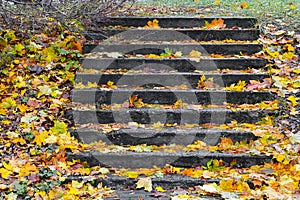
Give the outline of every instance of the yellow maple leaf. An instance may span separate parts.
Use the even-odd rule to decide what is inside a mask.
[[[79,194],[79,190],[77,188],[69,187],[69,189],[68,194],[71,195],[78,195]]]
[[[0,46],[6,47],[8,43],[8,40],[6,38],[2,38],[1,36],[0,41]]]
[[[141,178],[137,181],[136,185],[138,186],[135,188],[139,189],[140,188],[144,188],[144,190],[149,192],[152,191],[152,181],[150,177],[144,177],[146,178]]]
[[[279,154],[278,154],[274,155],[274,156],[279,163],[288,164],[289,163],[289,159],[285,156],[287,155]]]
[[[291,52],[295,51],[295,48],[290,44],[286,44],[283,49],[284,50],[291,51]]]
[[[163,124],[159,121],[155,123],[151,126],[155,129],[162,130],[163,128]]]
[[[28,162],[25,164],[20,168],[18,176],[21,177],[27,176],[31,174],[39,172],[39,169],[34,165],[36,164],[32,164]]]
[[[55,49],[53,47],[50,47],[43,49],[42,53],[43,52],[45,56],[45,60],[48,62],[49,62],[53,61],[56,56],[57,56],[55,52]]]
[[[11,98],[7,98],[1,103],[1,107],[3,108],[7,108],[5,109],[11,108],[16,106],[16,101]]]
[[[172,108],[180,108],[181,109],[187,106],[187,104],[182,102],[182,100],[178,99],[180,100],[178,100],[173,104]]]
[[[158,59],[162,58],[158,55],[154,54],[148,54],[144,55],[145,58],[149,58]]]
[[[0,173],[2,178],[5,179],[10,175],[12,174],[12,171],[8,170],[5,168],[0,168]]]
[[[200,178],[203,174],[203,170],[199,170],[201,169],[197,170],[194,170],[191,176],[193,178]]]
[[[0,115],[6,115],[6,110],[2,108],[0,108]]]
[[[21,144],[22,145],[26,144],[26,140],[25,140],[22,138],[15,138],[11,140],[11,142],[16,144],[17,143]]]
[[[282,59],[286,59],[291,60],[297,57],[296,56],[293,52],[286,52],[282,55]]]
[[[280,55],[280,53],[276,51],[275,52],[271,52],[271,51],[267,49],[265,50],[267,54],[274,58],[278,58]]]
[[[137,178],[139,175],[139,173],[134,171],[126,171],[125,174],[126,177],[131,178]]]
[[[39,146],[46,144],[45,138],[46,139],[48,137],[49,133],[46,131],[42,131],[44,132],[41,132],[36,135],[35,136],[34,140],[32,141],[35,143]]]
[[[75,180],[74,181],[73,179],[71,184],[73,188],[75,188],[79,189],[83,187],[84,183],[85,182],[79,182]]]
[[[226,179],[228,180],[222,179],[220,183],[220,188],[224,191],[225,191],[229,192],[233,190],[233,180],[231,179]]]
[[[162,193],[166,192],[166,190],[160,186],[157,186],[155,187],[156,191],[160,192],[164,192]]]
[[[220,0],[214,0],[216,1],[212,4],[216,5],[220,5]]]
[[[21,113],[25,113],[27,111],[28,107],[27,106],[23,104],[20,104],[16,107],[19,109]]]
[[[14,50],[18,53],[18,55],[22,56],[24,52],[23,53],[23,49],[26,48],[20,43],[19,43],[14,46]]]
[[[289,3],[290,9],[292,9],[292,10],[296,9],[296,7],[292,2]]]
[[[57,143],[58,138],[56,137],[58,136],[52,135],[48,136],[45,140],[45,143],[49,144],[53,144]]]
[[[244,81],[240,81],[236,84],[231,84],[228,88],[228,85],[225,89],[225,90],[234,91],[243,91],[246,85],[246,82]]]
[[[295,111],[297,110],[293,107],[294,108],[291,108],[290,114],[293,115],[295,115],[299,114],[299,111]]]
[[[6,169],[10,171],[14,171],[13,170],[12,166],[8,163],[4,162],[2,162],[2,164],[4,167]]]
[[[107,83],[108,87],[113,89],[117,88],[117,86],[113,84],[115,83],[112,81],[108,81]]]
[[[300,98],[295,98],[297,97],[290,95],[292,96],[290,96],[287,98],[292,104],[294,106],[298,105],[297,99],[298,101]]]
[[[192,50],[189,54],[190,57],[195,58],[199,58],[201,56],[201,52],[194,50]]]
[[[4,125],[8,125],[11,124],[11,121],[9,120],[3,120],[1,121]]]

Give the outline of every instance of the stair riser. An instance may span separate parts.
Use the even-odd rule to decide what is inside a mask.
[[[192,17],[162,17],[158,16],[144,17],[138,17],[131,16],[127,17],[111,17],[106,20],[101,19],[97,19],[98,25],[103,26],[117,25],[124,26],[129,26],[142,27],[146,25],[148,21],[152,21],[156,18],[159,22],[160,27],[168,28],[179,27],[183,28],[196,27],[202,27],[205,25],[205,21],[210,22],[215,19],[217,19],[220,17],[208,17],[204,18]],[[238,18],[226,17],[222,17],[223,21],[224,19],[224,25],[225,23],[227,28],[235,27],[235,26],[243,28],[248,28],[252,27],[257,23],[257,19],[253,18]]]
[[[209,105],[207,104],[223,105],[224,102],[238,104],[251,104],[258,103],[262,101],[267,101],[274,100],[274,96],[268,92],[234,92],[202,91],[196,90],[178,91],[174,90],[172,91],[146,90],[142,91],[130,90],[122,91],[118,90],[114,91],[109,91],[105,90],[101,91],[96,89],[84,89],[82,90],[78,89],[72,91],[72,101],[81,103],[86,104],[94,104],[98,105],[105,104],[109,105],[112,103],[116,103],[121,104],[128,100],[133,95],[138,95],[138,97],[142,99],[144,103],[157,104],[174,104],[177,100],[181,99],[184,103],[195,104],[202,104]]]
[[[173,74],[167,74],[163,73],[157,74],[150,74],[152,73],[146,74],[86,74],[78,73],[76,76],[76,82],[86,84],[89,82],[95,82],[99,84],[97,85],[107,84],[108,81],[112,81],[117,85],[139,86],[150,87],[154,85],[163,86],[174,86],[184,84],[191,88],[196,88],[198,84],[199,79],[204,75],[205,75],[206,79],[213,78],[214,82],[221,87],[228,86],[234,83],[236,83],[242,80],[248,83],[251,80],[261,80],[271,77],[267,74],[208,74],[179,74],[181,73]]]
[[[179,175],[173,174],[175,175],[166,175],[165,174],[163,178],[151,178],[153,186],[161,186],[162,188],[171,190],[175,188],[175,187],[186,188],[194,187],[198,185],[202,185],[210,183],[218,183],[221,181],[218,179],[211,179],[203,180],[199,178],[193,178],[185,176]],[[137,179],[136,179],[114,176],[107,175],[107,177],[105,178],[98,178],[93,181],[93,185],[97,185],[100,183],[103,187],[105,186],[111,188],[115,190],[129,188],[135,189],[136,190],[136,185]],[[65,181],[65,183],[71,182],[73,180],[79,181],[85,180],[86,177],[81,177],[74,176],[72,177],[68,177]],[[136,192],[138,192],[141,190],[137,190]]]
[[[239,70],[248,69],[249,67],[254,68],[259,68],[264,67],[268,62],[264,59],[242,59],[244,58],[238,59],[239,58],[233,59],[202,59],[198,62],[186,59],[124,59],[116,58],[90,59],[86,58],[81,60],[82,67],[86,69],[99,69],[97,70],[106,69],[120,69],[118,68],[127,69],[132,69],[141,70],[146,69],[150,70],[152,69],[157,70],[161,70],[161,68],[167,68],[177,70],[180,72],[187,72],[195,70],[209,70],[226,69]]]
[[[255,29],[243,30],[217,30],[213,29],[209,30],[199,30],[195,29],[187,30],[181,29],[175,30],[157,29],[153,30],[147,29],[130,29],[126,30],[118,29],[104,29],[101,34],[94,32],[90,32],[85,36],[89,40],[102,40],[107,39],[112,36],[118,40],[129,40],[152,41],[171,41],[178,40],[176,41],[193,40],[200,41],[223,40],[227,39],[240,40],[246,40],[251,41],[259,39],[259,30]]]
[[[242,141],[248,141],[258,139],[253,134],[248,132],[244,133],[236,132],[209,131],[189,131],[188,128],[185,132],[165,131],[165,132],[153,130],[149,131],[142,130],[139,132],[132,132],[124,130],[116,131],[109,133],[104,133],[101,131],[85,130],[81,130],[71,131],[71,134],[77,138],[80,142],[88,144],[97,141],[103,141],[108,144],[123,145],[141,145],[139,144],[156,145],[172,144],[174,143],[179,144],[186,145],[190,144],[195,141],[200,140],[210,145],[215,145],[220,142],[220,138],[224,137],[232,139],[233,142]]]
[[[168,48],[174,52],[181,51],[183,55],[188,55],[193,50],[201,52],[201,55],[216,54],[230,55],[232,54],[236,55],[240,55],[240,53],[251,55],[258,52],[262,50],[262,45],[258,44],[222,44],[224,45],[218,44],[201,44],[203,45],[195,44],[129,44],[117,45],[105,44],[107,45],[101,44],[86,44],[83,48],[83,53],[98,52],[104,51],[105,52],[120,52],[128,54],[155,54],[159,55],[164,52],[164,49]]]
[[[220,124],[229,123],[233,120],[243,123],[255,123],[261,119],[264,116],[268,114],[272,114],[272,112],[262,111],[238,111],[234,112],[226,110],[221,109],[215,110],[203,109],[205,110],[185,110],[177,109],[179,110],[140,109],[128,109],[126,110],[117,110],[113,111],[107,110],[103,110],[93,111],[89,110],[81,111],[75,110],[66,112],[66,117],[75,122],[73,123],[80,124],[92,123],[96,124],[119,123],[123,123],[136,122],[142,124],[153,124],[158,122],[170,124],[174,124],[175,123],[183,125],[186,124],[203,124],[207,123]]]
[[[125,154],[121,153],[117,154],[95,153],[91,152],[91,154],[87,156],[86,154],[69,154],[68,159],[70,160],[75,159],[75,160],[79,159],[83,161],[87,161],[90,166],[100,165],[105,167],[128,168],[151,168],[154,166],[160,167],[164,167],[167,163],[173,166],[178,167],[189,167],[206,166],[207,162],[213,159],[223,160],[225,165],[229,166],[231,161],[232,162],[235,158],[236,162],[235,167],[249,167],[255,165],[261,165],[265,162],[270,162],[272,157],[266,156],[251,156],[247,155],[219,154],[205,153],[201,154],[195,153],[189,153],[185,154],[179,153],[173,154],[151,153],[127,153]]]

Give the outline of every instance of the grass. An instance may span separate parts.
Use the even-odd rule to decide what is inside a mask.
[[[300,24],[299,20],[300,16],[300,0],[234,0],[219,0],[219,5],[215,5],[215,0],[195,0],[138,0],[137,5],[142,6],[152,6],[173,7],[177,7],[196,8],[190,13],[184,13],[184,15],[189,14],[195,14],[203,12],[202,14],[206,12],[210,15],[223,15],[242,16],[257,17],[259,21],[263,24],[267,24],[269,23],[278,25],[280,27],[286,28],[300,32]],[[241,8],[241,5],[246,2],[248,4],[247,8]]]

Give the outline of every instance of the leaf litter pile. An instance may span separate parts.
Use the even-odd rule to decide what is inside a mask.
[[[8,30],[1,32],[0,37],[1,58],[0,89],[1,100],[0,109],[0,151],[1,155],[0,172],[0,196],[6,199],[99,199],[115,195],[112,190],[94,182],[94,178],[104,178],[108,176],[124,176],[128,178],[140,178],[136,184],[136,189],[142,189],[149,192],[155,197],[165,197],[171,195],[172,199],[198,199],[197,195],[212,195],[229,199],[239,198],[270,199],[295,199],[300,198],[299,184],[300,178],[300,162],[299,157],[300,149],[299,110],[300,66],[298,57],[300,36],[291,31],[277,30],[272,25],[265,27],[265,32],[260,41],[264,46],[264,51],[255,56],[268,58],[270,62],[267,70],[272,76],[272,81],[268,80],[262,83],[253,82],[248,85],[242,82],[228,87],[227,90],[244,91],[266,89],[278,94],[280,98],[272,102],[262,102],[254,106],[261,109],[270,110],[278,110],[280,116],[276,118],[266,117],[256,124],[240,124],[235,121],[223,125],[206,124],[200,125],[188,124],[184,125],[155,123],[151,125],[144,125],[135,123],[123,124],[89,125],[89,128],[101,130],[107,134],[122,128],[128,128],[135,129],[142,128],[159,130],[172,127],[193,128],[214,128],[230,130],[250,131],[260,138],[249,142],[234,142],[230,139],[224,137],[216,146],[209,146],[203,142],[198,141],[185,147],[178,145],[166,145],[162,146],[148,145],[125,146],[107,145],[103,141],[87,145],[80,143],[73,138],[68,130],[71,123],[64,118],[64,111],[70,107],[70,91],[74,86],[74,80],[75,72],[80,68],[79,59],[81,55],[83,39],[79,36],[64,32],[56,35],[38,34],[29,39],[22,39],[16,32]],[[179,168],[168,165],[162,168],[142,169],[119,169],[107,168],[99,166],[90,168],[86,164],[77,160],[67,161],[66,156],[67,151],[78,152],[90,149],[117,152],[127,151],[140,152],[169,152],[206,150],[218,152],[223,151],[234,153],[247,153],[251,155],[269,155],[274,156],[272,162],[259,166],[238,169],[232,168],[234,161],[229,167],[224,165],[223,160],[210,160],[207,165],[194,168]],[[166,191],[162,186],[152,186],[152,178],[160,178],[173,174],[186,176],[198,179],[222,179],[217,183],[209,183],[184,190],[177,188],[172,191]],[[125,103],[101,109],[116,109],[120,107],[139,108],[155,106],[150,104],[145,104],[142,99],[137,96],[133,96]],[[198,89],[211,89],[216,86],[208,79],[203,76],[198,83]],[[200,105],[187,105],[179,100],[172,105],[159,105],[174,109],[178,109],[188,106],[194,106],[194,109],[200,109]],[[147,55],[158,59],[162,57],[175,58],[182,55],[166,51],[164,55]],[[117,89],[113,82],[109,81],[104,87],[90,82],[90,87],[99,87],[111,89]],[[76,175],[89,176],[82,181],[69,181],[67,177]],[[207,28],[225,28],[220,20],[210,24],[206,24]],[[144,28],[160,28],[158,22],[152,20]],[[248,109],[250,105],[238,105],[236,109]],[[199,57],[199,52],[193,51],[190,56]]]

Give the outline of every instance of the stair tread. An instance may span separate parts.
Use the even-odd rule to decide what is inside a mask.
[[[192,50],[201,52],[202,55],[217,54],[222,54],[227,55],[234,54],[238,54],[241,52],[245,54],[253,54],[258,52],[262,50],[262,45],[257,43],[245,43],[247,44],[239,43],[222,43],[224,44],[214,42],[210,44],[208,43],[203,44],[191,43],[165,43],[163,41],[156,43],[140,43],[128,41],[127,43],[114,42],[113,40],[111,41],[102,43],[94,44],[85,44],[83,48],[83,52],[85,53],[98,52],[102,51],[107,52],[114,52],[114,51],[118,52],[127,53],[132,51],[136,53],[145,54],[155,53],[157,54],[163,52],[167,48],[171,49],[174,52],[181,51],[183,55],[188,55]],[[140,53],[142,49],[145,53]]]
[[[217,124],[222,124],[231,122],[232,120],[236,120],[239,122],[254,123],[258,121],[263,117],[267,115],[274,115],[277,113],[273,111],[263,110],[246,110],[233,111],[229,109],[219,108],[216,109],[212,108],[206,108],[198,110],[182,109],[161,109],[143,108],[139,109],[133,108],[126,108],[128,109],[112,110],[103,110],[95,109],[97,110],[87,109],[79,110],[75,109],[67,111],[65,117],[73,121],[78,124],[91,123],[98,123],[102,124],[113,123],[122,123],[135,122],[143,124],[151,124],[159,122],[163,123],[172,124],[176,123],[179,124],[204,124],[208,123]]]
[[[116,72],[108,73],[99,72],[100,75],[112,75],[110,76],[118,75],[127,76],[125,75],[132,76],[137,76],[141,75],[146,76],[182,76],[186,75],[195,76],[203,75],[208,76],[236,76],[240,75],[247,76],[259,76],[259,75],[271,77],[269,73],[261,73],[263,72],[255,73],[248,73],[244,72],[238,73],[213,73],[201,71],[202,72],[175,72],[169,71],[171,72],[149,72],[151,73],[143,72],[136,73],[132,72],[120,73]],[[95,73],[78,72],[77,74],[84,75],[82,74],[91,75],[95,75]]]
[[[195,43],[171,43],[167,44],[159,41],[159,44],[151,43],[140,43],[129,41],[127,43],[123,43],[112,41],[109,42],[94,44],[85,44],[83,48],[83,52],[86,53],[101,51],[102,45],[110,45],[110,47],[115,47],[117,44],[120,48],[124,48],[126,49],[135,47],[137,49],[133,52],[138,52],[137,48],[143,49],[142,53],[157,53],[162,52],[167,48],[171,49],[174,52],[181,51],[183,55],[189,54],[193,50],[198,51],[202,53],[202,55],[217,54],[229,55],[232,54],[240,54],[241,51],[244,54],[251,55],[258,52],[262,50],[262,45],[257,43],[216,43],[216,41],[213,43],[200,44]],[[147,50],[144,48],[148,48]],[[125,53],[127,52],[121,51]],[[152,49],[155,48],[156,50]]]
[[[105,29],[99,32],[93,31],[88,32],[87,39],[90,40],[101,40],[106,39],[110,36],[115,36],[127,40],[137,40],[141,38],[145,41],[162,41],[185,40],[197,40],[201,41],[220,40],[224,40],[230,38],[234,40],[258,40],[260,31],[256,28],[234,29],[188,29],[176,28],[172,29],[164,28],[158,29]],[[105,31],[105,35],[103,35],[103,31]]]
[[[85,108],[83,109],[79,108],[78,111],[91,112],[102,112],[106,113],[117,112],[147,112],[156,113],[154,112],[163,113],[167,112],[170,113],[181,113],[185,112],[190,113],[212,112],[218,112],[233,113],[237,112],[240,113],[244,113],[257,112],[257,110],[233,110],[226,108],[203,108],[199,109],[183,108],[170,108],[166,109],[150,108],[145,107],[143,108],[121,108],[116,110],[98,109]],[[268,110],[262,110],[265,112],[270,114],[275,112],[274,111]],[[75,108],[73,108],[73,110],[78,110]],[[261,109],[260,113],[262,111]]]
[[[270,75],[266,73],[260,73],[256,74],[250,73],[230,73],[226,74],[208,73],[199,73],[180,72],[176,73],[121,73],[101,74],[103,73],[96,74],[98,73],[78,73],[76,76],[76,82],[79,83],[80,82],[84,85],[89,83],[87,82],[96,83],[99,85],[106,84],[109,80],[120,86],[139,86],[148,87],[152,85],[168,86],[172,86],[185,85],[189,88],[196,88],[200,79],[204,75],[206,79],[212,78],[213,84],[217,87],[229,86],[232,84],[236,84],[240,81],[245,81],[245,83],[249,83],[252,80],[262,81],[267,78],[270,78]]]
[[[267,64],[267,60],[262,58],[237,58],[233,57],[231,58],[201,58],[199,62],[186,58],[171,58],[173,59],[165,58],[154,59],[150,58],[87,58],[81,59],[82,68],[91,69],[117,69],[121,68],[126,69],[130,69],[140,67],[146,67],[146,64],[151,64],[151,66],[156,65],[162,64],[179,71],[189,71],[198,69],[199,70],[207,70],[228,69],[226,68],[239,70],[240,69],[248,69],[249,67],[254,68],[262,68]]]
[[[164,61],[183,61],[196,62],[194,61],[193,60],[194,59],[189,57],[171,58],[151,58],[131,57],[113,58],[105,58],[107,57],[99,58],[90,58],[86,57],[88,58],[83,58],[80,60],[92,60],[111,61],[119,61],[117,60],[124,61],[135,61],[133,60],[142,61],[155,61],[159,62]],[[234,57],[220,58],[216,58],[210,57],[212,58],[205,57],[200,59],[200,61],[231,61],[229,60],[236,61],[242,60],[244,61],[248,60],[249,61],[253,60],[254,61],[265,61],[267,60],[263,58],[251,57],[245,57],[239,56],[241,57]],[[189,60],[190,58],[191,60]]]
[[[104,91],[123,92],[156,92],[160,93],[165,92],[173,92],[192,93],[231,93],[235,94],[235,93],[239,94],[244,93],[265,94],[273,94],[268,90],[264,90],[260,91],[254,90],[244,91],[240,91],[220,90],[218,89],[214,90],[191,89],[186,89],[188,90],[172,88],[168,89],[169,88],[156,89],[152,89],[144,88],[146,89],[132,88],[74,88],[73,91]]]

